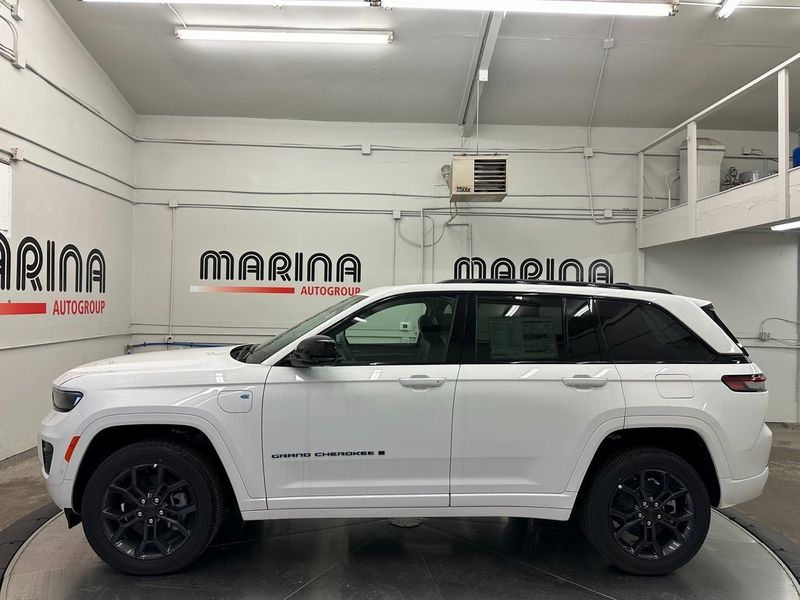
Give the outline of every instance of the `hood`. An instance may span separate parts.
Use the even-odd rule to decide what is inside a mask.
[[[240,364],[229,355],[234,345],[226,347],[173,350],[153,352],[146,352],[109,358],[85,364],[75,368],[59,376],[54,382],[54,386],[60,386],[79,377],[98,375],[129,374],[154,374],[169,372],[195,372],[229,368],[234,365]]]

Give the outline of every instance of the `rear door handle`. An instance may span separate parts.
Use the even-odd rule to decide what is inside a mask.
[[[399,383],[403,386],[413,389],[424,389],[443,386],[447,378],[441,377],[431,377],[423,375],[415,375],[413,376],[399,379]]]
[[[605,386],[608,382],[608,379],[604,377],[595,377],[582,374],[563,378],[562,381],[566,386],[580,388],[597,388]]]

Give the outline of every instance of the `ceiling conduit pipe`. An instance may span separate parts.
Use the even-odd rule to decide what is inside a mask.
[[[607,37],[603,40],[603,52],[602,59],[596,85],[595,92],[587,126],[587,146],[584,152],[584,159],[586,174],[587,189],[591,218],[597,224],[607,224],[612,221],[600,221],[596,216],[594,206],[594,198],[591,177],[590,158],[593,153],[592,142],[592,129],[607,60],[609,52],[614,43],[613,37],[613,33],[615,22],[615,17],[612,17]]]
[[[9,0],[0,0],[0,5],[4,6],[9,9],[14,20],[19,21],[23,21],[23,16],[22,9],[20,4],[22,0],[16,0],[16,2],[12,2]]]

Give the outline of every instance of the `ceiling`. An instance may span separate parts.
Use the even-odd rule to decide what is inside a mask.
[[[51,0],[71,28],[139,114],[249,117],[346,121],[457,123],[481,27],[481,13],[445,11],[186,5],[174,6],[188,25],[392,29],[396,37],[390,46],[342,46],[178,41],[172,32],[179,21],[167,5],[94,4],[70,0]],[[613,28],[614,47],[609,53],[594,122],[596,126],[671,127],[800,50],[800,10],[740,9],[725,21],[716,20],[714,7],[683,5],[676,17],[653,19],[618,16]],[[602,45],[612,21],[609,17],[508,14],[502,24],[480,108],[482,123],[530,125],[587,125],[602,57]],[[769,84],[701,123],[704,128],[775,130],[776,84]],[[800,128],[800,63],[793,71],[793,113]]]

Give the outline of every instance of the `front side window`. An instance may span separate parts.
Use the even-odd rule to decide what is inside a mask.
[[[266,341],[260,345],[245,346],[238,348],[242,353],[234,357],[241,361],[259,365],[276,352],[290,344],[337,314],[364,300],[365,296],[353,296],[333,305],[301,322],[279,335]]]
[[[475,330],[475,363],[554,362],[564,360],[563,311],[561,298],[554,296],[527,296],[508,294],[478,297]]]
[[[597,299],[597,303],[609,359],[616,362],[691,363],[709,362],[712,354],[695,335],[668,313],[662,309],[652,305],[634,302]]]
[[[456,310],[457,300],[455,296],[431,295],[398,298],[369,307],[344,323],[324,333],[334,339],[340,356],[339,366],[367,365],[440,364],[447,362],[451,347],[452,333]]]

